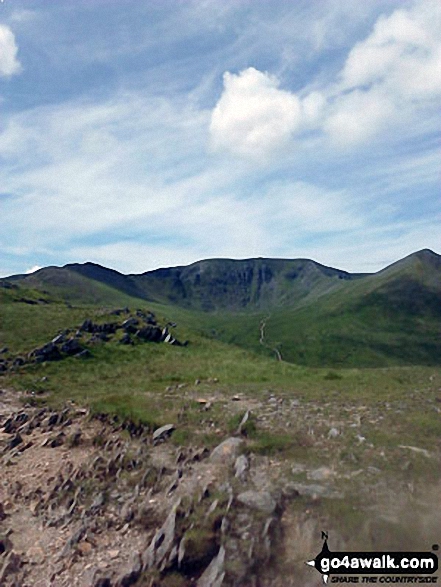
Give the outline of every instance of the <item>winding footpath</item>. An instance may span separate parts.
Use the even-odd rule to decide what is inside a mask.
[[[260,336],[259,343],[266,348],[270,349],[271,350],[275,353],[278,360],[281,361],[283,360],[282,356],[278,348],[276,347],[272,347],[265,342],[265,329],[267,321],[270,319],[271,315],[269,315],[260,321]]]

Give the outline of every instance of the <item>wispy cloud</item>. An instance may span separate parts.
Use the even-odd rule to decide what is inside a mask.
[[[291,7],[280,1],[269,4],[238,0],[171,3],[112,3],[104,14],[101,3],[81,1],[79,8],[64,0],[27,13],[18,1],[0,31],[7,31],[3,45],[10,62],[0,60],[0,94],[5,96],[0,135],[0,180],[4,197],[0,196],[2,271],[21,272],[32,266],[91,260],[125,271],[140,272],[160,266],[187,263],[205,257],[306,256],[350,270],[371,270],[422,247],[437,248],[438,196],[437,105],[441,90],[439,73],[441,41],[437,20],[441,14],[438,2],[414,0],[397,7],[396,0],[374,0],[353,5],[337,0],[320,3],[301,0]],[[42,44],[41,29],[49,31]],[[12,30],[17,32],[19,54]]]
[[[17,57],[18,49],[15,39],[14,33],[12,31],[7,25],[0,25],[0,76],[8,77],[21,72],[21,65]]]
[[[292,92],[281,88],[279,79],[250,67],[237,74],[225,72],[223,92],[213,111],[210,128],[214,147],[227,150],[234,154],[256,159],[261,164],[262,160],[295,140],[300,141],[305,130],[322,132],[324,142],[329,138],[331,146],[350,147],[367,144],[381,133],[381,141],[387,140],[383,131],[387,128],[392,139],[399,128],[409,123],[417,110],[419,119],[423,110],[433,111],[433,100],[441,95],[441,29],[434,23],[441,24],[441,5],[431,0],[422,0],[409,9],[398,9],[388,16],[380,16],[369,35],[350,50],[341,71],[337,73],[334,80],[312,92]]]

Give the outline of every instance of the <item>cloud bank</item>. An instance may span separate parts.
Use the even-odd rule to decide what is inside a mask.
[[[18,48],[16,44],[15,37],[13,33],[9,27],[5,25],[0,25],[0,76],[7,77],[20,73],[21,69],[21,64],[17,58]]]
[[[375,24],[371,33],[351,49],[342,68],[333,82],[317,90],[294,93],[280,88],[281,82],[271,75],[250,67],[236,74],[228,72],[224,74],[223,92],[212,113],[210,129],[212,147],[256,160],[260,163],[282,149],[295,149],[305,132],[310,131],[318,132],[332,145],[345,148],[360,145],[370,141],[387,127],[395,128],[406,122],[413,110],[434,108],[434,102],[441,94],[441,3],[428,1],[419,3],[411,10],[400,9],[387,16],[381,16]]]

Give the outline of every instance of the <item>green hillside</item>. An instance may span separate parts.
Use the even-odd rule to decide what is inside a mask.
[[[116,305],[120,304],[125,305],[134,303],[133,296],[119,289],[114,284],[106,283],[101,280],[92,278],[77,271],[72,270],[67,266],[62,268],[56,267],[49,267],[41,269],[30,275],[21,275],[13,276],[5,280],[0,280],[0,284],[6,282],[42,292],[69,303],[91,305],[98,304]],[[105,272],[118,274],[106,268]]]
[[[92,263],[45,268],[29,276],[14,276],[10,282],[79,307],[87,305],[110,307],[118,305],[135,307],[147,303],[156,311],[172,316],[174,321],[200,336],[236,345],[269,357],[277,357],[289,362],[312,366],[345,367],[403,365],[439,365],[441,354],[439,328],[441,321],[441,257],[432,251],[424,250],[409,256],[374,274],[351,274],[306,260],[254,259],[239,261],[217,259],[198,262],[189,266],[157,270],[138,275],[125,275]]]
[[[379,273],[355,280],[345,281],[344,285],[314,299],[312,295],[301,300],[296,306],[277,307],[265,313],[226,315],[215,314],[205,318],[204,331],[210,336],[275,356],[276,348],[285,361],[314,366],[332,366],[337,367],[362,366],[413,365],[420,364],[439,365],[441,354],[440,326],[441,316],[440,257],[429,251],[422,251],[392,265]],[[260,323],[265,320],[264,341],[260,341]]]

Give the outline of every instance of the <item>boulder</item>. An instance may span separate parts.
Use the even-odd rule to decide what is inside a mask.
[[[248,458],[244,455],[240,455],[236,460],[234,465],[235,471],[235,477],[243,481],[246,478],[247,472],[249,468],[249,463]]]
[[[307,471],[307,477],[309,480],[318,481],[323,481],[328,479],[334,476],[335,474],[334,470],[326,466],[323,466],[319,468],[311,471]]]
[[[155,444],[160,442],[163,441],[170,436],[175,429],[175,427],[173,424],[169,424],[161,427],[155,430],[153,434],[153,441]]]
[[[103,332],[97,332],[91,337],[90,341],[91,343],[100,342],[107,342],[110,340],[107,334]]]
[[[125,332],[129,334],[133,334],[138,330],[139,320],[135,318],[129,318],[122,323],[122,327]]]
[[[7,444],[9,450],[11,450],[15,448],[19,445],[23,443],[23,439],[19,433],[18,433],[9,441],[8,446]]]
[[[62,356],[58,348],[55,343],[51,342],[43,346],[34,350],[30,355],[35,358],[37,362],[60,360]]]
[[[269,492],[263,491],[260,492],[252,490],[249,490],[242,493],[237,496],[237,501],[242,504],[248,507],[262,512],[271,515],[275,510],[277,505],[275,501]]]
[[[93,322],[89,319],[86,319],[82,324],[79,329],[80,331],[85,332],[91,333],[94,332],[94,326]]]
[[[305,496],[310,497],[313,499],[325,498],[334,499],[341,499],[345,496],[342,493],[330,487],[317,484],[290,483],[291,488],[296,490],[300,496]]]
[[[149,569],[156,567],[158,569],[162,571],[163,563],[166,562],[172,552],[175,540],[176,516],[176,512],[180,504],[180,500],[178,500],[173,507],[166,519],[162,527],[155,534],[148,548],[142,556],[144,568]]]
[[[241,438],[230,437],[225,440],[212,451],[210,458],[213,462],[231,462],[237,458],[240,450],[244,444],[244,442]]]
[[[115,323],[106,323],[99,325],[96,327],[98,332],[101,332],[107,334],[113,334],[116,332],[117,326]]]
[[[148,342],[161,342],[162,338],[162,332],[160,328],[153,326],[148,325],[140,329],[136,332],[136,336],[141,340]]]
[[[141,561],[139,555],[135,554],[132,558],[129,564],[125,570],[120,574],[115,583],[115,587],[129,587],[133,585],[137,582],[141,575],[142,570],[142,566]]]
[[[221,546],[217,555],[213,559],[209,565],[196,583],[196,587],[221,587],[223,583],[225,575],[224,563],[225,561],[225,550],[223,546]]]
[[[70,356],[76,355],[83,351],[83,348],[76,338],[70,338],[62,345],[61,350],[64,353]]]

